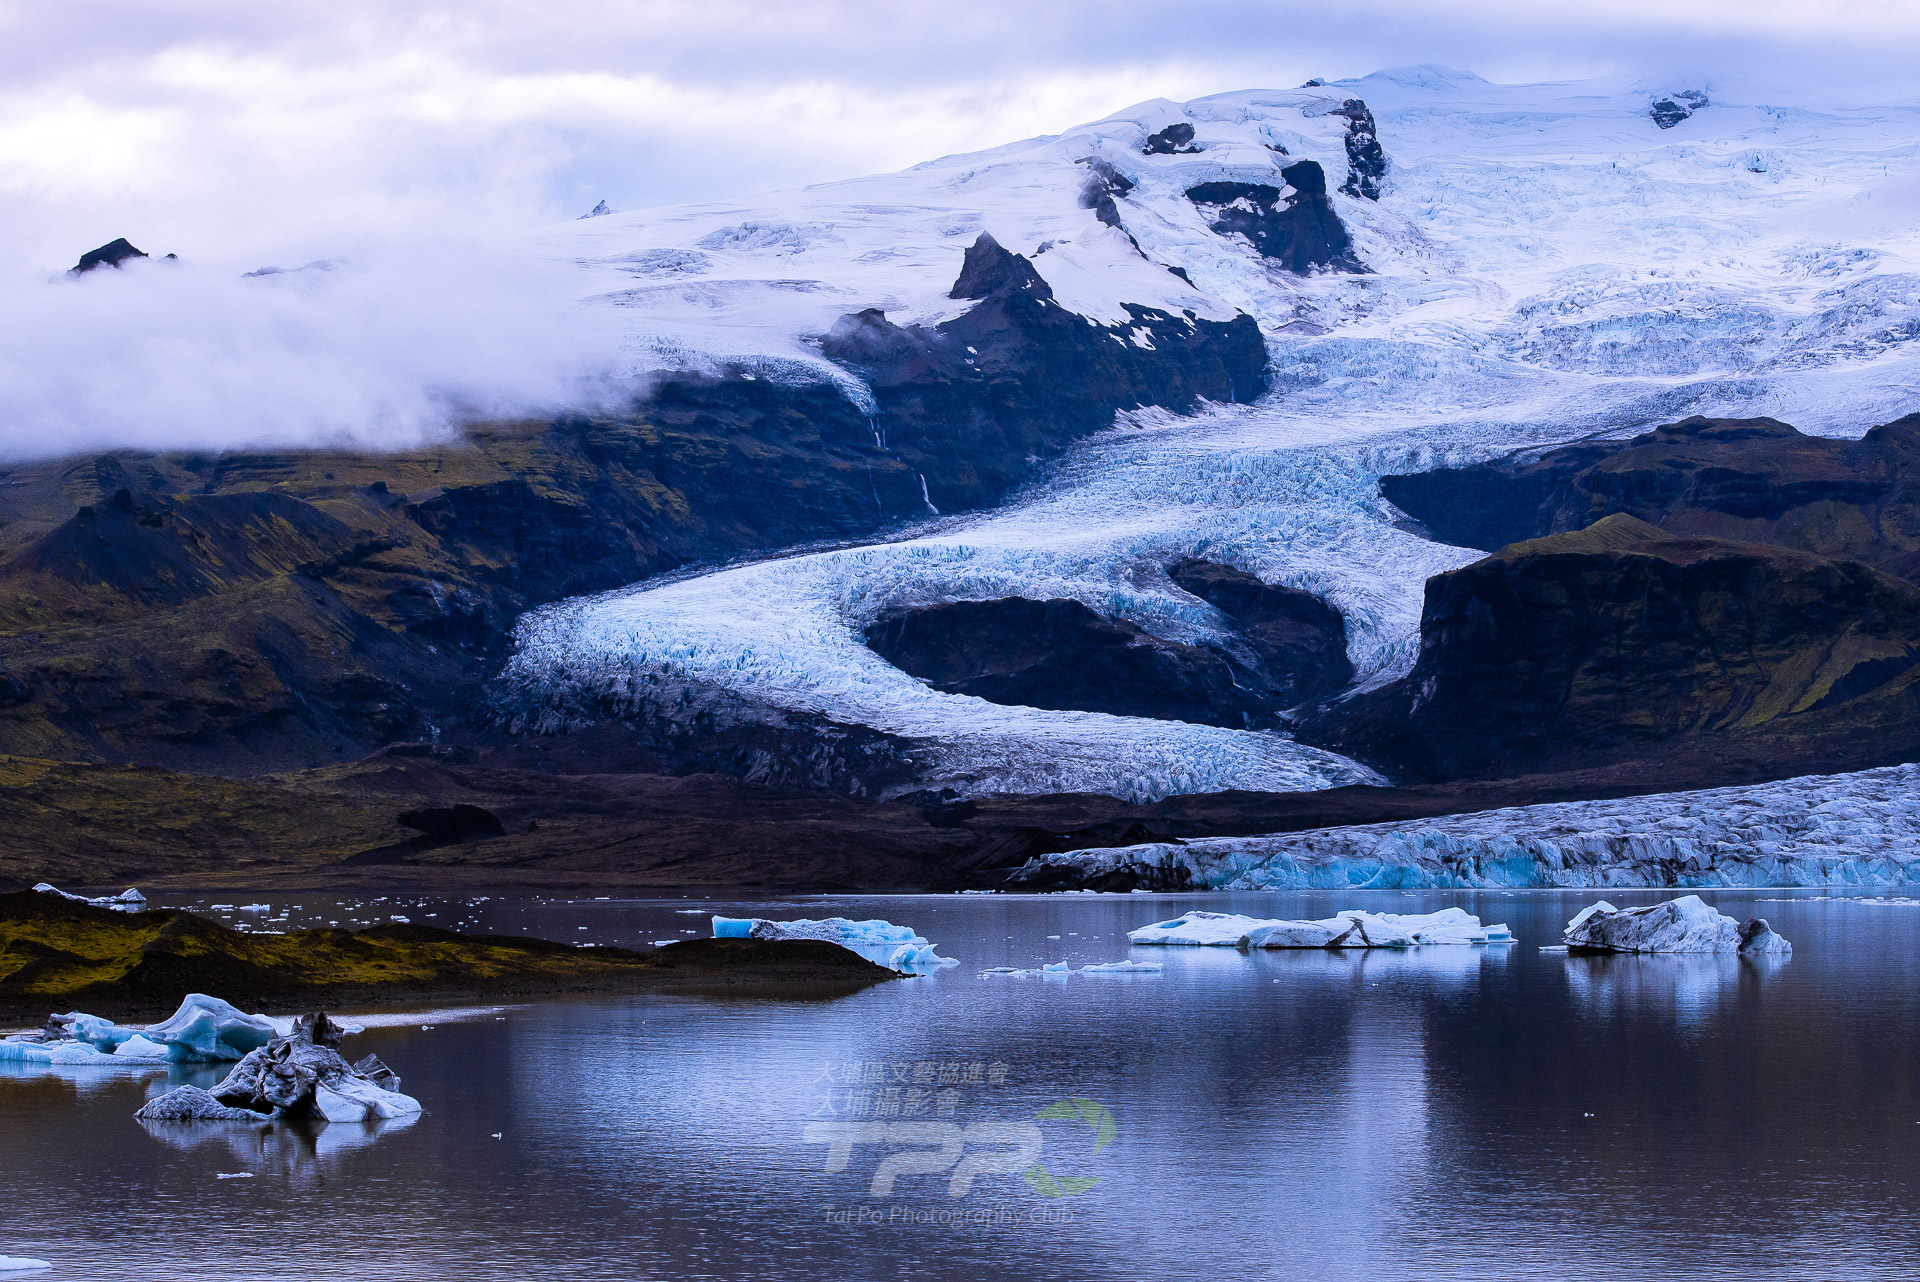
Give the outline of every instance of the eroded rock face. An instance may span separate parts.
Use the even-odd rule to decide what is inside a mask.
[[[1521,543],[1427,583],[1420,657],[1407,679],[1311,714],[1301,737],[1350,751],[1380,768],[1413,779],[1483,778],[1595,766],[1672,751],[1715,755],[1788,774],[1889,764],[1920,753],[1920,588],[1860,565],[1776,547],[1672,536],[1629,516],[1615,515],[1581,532]]]
[[[1149,155],[1193,154],[1203,150],[1193,144],[1195,129],[1191,123],[1176,122],[1149,136],[1142,145],[1142,154]]]
[[[1648,115],[1661,130],[1671,129],[1690,117],[1696,111],[1710,105],[1706,94],[1698,90],[1683,90],[1671,96],[1657,99],[1650,105]]]
[[[1362,99],[1347,99],[1336,113],[1348,121],[1345,144],[1349,165],[1348,175],[1340,190],[1347,195],[1378,201],[1382,192],[1387,169],[1387,158],[1378,138],[1376,122],[1370,110]]]
[[[1318,271],[1361,273],[1368,271],[1353,252],[1351,239],[1329,200],[1325,173],[1317,162],[1303,159],[1280,170],[1291,194],[1271,185],[1228,181],[1200,183],[1186,192],[1187,198],[1210,215],[1212,229],[1223,235],[1244,235],[1264,257],[1272,259],[1298,276]]]
[[[1079,162],[1087,166],[1089,171],[1079,197],[1080,207],[1093,210],[1099,222],[1121,230],[1122,223],[1116,201],[1125,198],[1134,190],[1135,184],[1108,162],[1098,157],[1088,157]]]
[[[1808,436],[1777,420],[1688,418],[1626,441],[1587,442],[1461,468],[1381,478],[1382,493],[1441,541],[1490,551],[1510,543],[1581,529],[1609,515],[1625,512],[1673,534],[1780,544],[1827,556],[1857,560],[1909,579],[1920,569],[1920,414],[1874,428],[1858,440]]]
[[[951,603],[897,615],[868,628],[866,643],[888,661],[942,690],[1004,704],[1059,710],[1079,710],[1239,727],[1271,724],[1271,708],[1258,694],[1237,684],[1230,663],[1212,651],[1157,639],[1130,623],[1101,616],[1077,601],[1010,598],[996,601]]]
[[[1184,559],[1167,568],[1175,585],[1216,607],[1233,622],[1237,636],[1249,650],[1250,671],[1241,674],[1242,683],[1263,691],[1275,706],[1286,709],[1344,688],[1353,679],[1353,668],[1348,655],[1345,622],[1339,612],[1312,594],[1268,583],[1244,571],[1196,558]]]
[[[1116,410],[1148,405],[1187,410],[1199,400],[1248,401],[1265,391],[1266,344],[1251,316],[1221,323],[1129,304],[1127,323],[1096,325],[1061,306],[1029,261],[983,234],[969,250],[952,296],[979,300],[967,313],[933,328],[897,326],[876,308],[842,317],[823,340],[823,354],[863,375],[872,389],[888,452],[925,478],[928,499],[943,513],[990,503],[1029,476],[1035,460],[1052,457],[1081,436],[1109,427]]]
[[[105,267],[117,268],[128,259],[149,257],[146,253],[138,249],[124,238],[118,238],[82,255],[74,268],[69,269],[69,275],[81,275]]]

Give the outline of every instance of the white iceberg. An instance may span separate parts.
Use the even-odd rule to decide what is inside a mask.
[[[128,911],[138,911],[145,908],[147,900],[137,888],[130,888],[114,896],[88,897],[64,891],[46,882],[35,884],[32,889],[37,892],[55,895],[67,900],[96,906],[113,908]]]
[[[783,921],[759,918],[736,919],[717,915],[712,917],[713,938],[748,938],[774,940],[822,940],[839,944],[869,960],[905,973],[922,973],[957,963],[956,959],[938,956],[933,943],[910,928],[878,919],[856,921],[840,917]]]
[[[1506,924],[1482,926],[1478,917],[1456,907],[1429,914],[1370,913],[1356,909],[1342,910],[1328,919],[1295,921],[1199,911],[1132,930],[1128,937],[1133,945],[1180,946],[1229,946],[1243,949],[1340,948],[1403,948],[1439,945],[1478,945],[1513,942]]]
[[[264,1114],[228,1106],[203,1089],[189,1085],[184,1085],[149,1100],[135,1115],[136,1119],[146,1121],[234,1121],[257,1122],[268,1120]]]
[[[1064,979],[1074,975],[1139,974],[1161,974],[1164,964],[1156,962],[1120,961],[1088,964],[1076,969],[1065,961],[1045,964],[1037,969],[1025,969],[1009,967],[996,967],[983,970],[979,973],[981,978],[993,977],[1018,978],[1042,977]]]
[[[1790,943],[1772,931],[1765,919],[1751,918],[1743,924],[1709,906],[1694,894],[1646,906],[1620,909],[1603,900],[1589,906],[1568,922],[1562,938],[1569,951],[1636,953],[1738,953],[1742,955],[1786,957],[1792,953]]]
[[[28,1257],[20,1257],[0,1255],[0,1273],[50,1269],[52,1267],[49,1262]]]

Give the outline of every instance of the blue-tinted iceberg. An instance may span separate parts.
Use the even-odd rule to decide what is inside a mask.
[[[1791,944],[1773,931],[1764,919],[1752,918],[1743,924],[1705,904],[1698,896],[1689,895],[1647,906],[1619,909],[1604,900],[1591,905],[1568,922],[1562,938],[1569,951],[1632,953],[1738,953],[1742,955],[1785,957],[1791,954]]]
[[[52,1015],[42,1032],[0,1040],[0,1062],[52,1065],[117,1067],[172,1063],[232,1062],[294,1031],[296,1021],[246,1013],[219,998],[190,993],[170,1019],[148,1026],[125,1026],[82,1012]],[[361,1032],[358,1025],[340,1024],[343,1032]]]
[[[0,1273],[9,1273],[48,1269],[52,1267],[49,1262],[33,1258],[0,1255]]]
[[[758,918],[738,919],[715,915],[712,920],[714,938],[795,939],[822,940],[839,944],[869,960],[905,973],[922,973],[957,963],[955,959],[938,956],[933,943],[910,928],[877,919],[856,921],[840,917],[783,921]]]
[[[1199,911],[1132,930],[1128,938],[1133,945],[1222,946],[1245,949],[1334,948],[1405,948],[1434,945],[1468,945],[1512,942],[1512,935],[1504,924],[1482,926],[1478,918],[1457,907],[1429,914],[1369,913],[1358,909],[1343,910],[1328,919],[1295,921]]]

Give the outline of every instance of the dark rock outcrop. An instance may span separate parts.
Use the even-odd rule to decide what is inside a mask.
[[[1108,162],[1098,157],[1087,157],[1078,162],[1087,166],[1089,171],[1079,194],[1079,207],[1092,210],[1101,223],[1122,230],[1122,223],[1116,201],[1125,198],[1134,190],[1135,184]]]
[[[1329,200],[1324,171],[1316,161],[1302,160],[1282,168],[1281,173],[1292,192],[1282,200],[1282,191],[1272,185],[1225,181],[1201,183],[1185,192],[1189,200],[1210,214],[1212,230],[1223,235],[1244,235],[1264,257],[1274,260],[1298,275],[1308,275],[1318,270],[1364,274],[1367,270],[1354,254],[1350,237]]]
[[[1671,534],[1779,544],[1827,556],[1857,560],[1906,579],[1920,572],[1920,414],[1874,428],[1858,441],[1809,436],[1773,419],[1720,420],[1694,417],[1627,440],[1585,442],[1467,467],[1381,478],[1382,493],[1442,542],[1490,550],[1518,541],[1580,529],[1608,515],[1628,513]]]
[[[822,341],[824,355],[863,374],[873,392],[888,453],[925,477],[930,501],[941,511],[963,510],[991,502],[1031,475],[1035,462],[1056,455],[1075,439],[1110,426],[1116,410],[1152,405],[1187,410],[1199,400],[1248,401],[1264,392],[1266,346],[1256,323],[1244,314],[1224,323],[1127,303],[1128,321],[1115,325],[1094,324],[1061,306],[1031,263],[983,234],[969,250],[953,296],[978,298],[976,307],[933,328],[895,326],[877,308],[844,316]]]
[[[1726,762],[1730,772],[1789,774],[1860,768],[1909,760],[1920,753],[1920,588],[1861,565],[1771,546],[1671,536],[1631,516],[1614,515],[1583,531],[1522,543],[1427,583],[1419,658],[1411,675],[1376,692],[1320,708],[1308,718],[1301,737],[1350,753],[1408,780],[1483,778],[1600,766],[1677,754]]]
[[[1211,650],[1160,640],[1127,621],[1105,618],[1077,601],[1010,598],[994,601],[956,602],[898,614],[872,625],[864,635],[868,645],[888,661],[940,690],[1004,704],[1059,710],[1078,710],[1238,727],[1271,724],[1271,709],[1259,693],[1237,684],[1232,664]]]
[[[75,267],[69,269],[68,275],[77,276],[105,267],[118,268],[124,262],[131,259],[150,257],[145,252],[138,249],[124,238],[118,238],[106,244],[85,253],[80,257]]]
[[[498,817],[486,808],[463,803],[447,807],[430,807],[405,811],[399,814],[398,821],[402,826],[419,831],[431,843],[445,843],[502,836],[505,831]]]
[[[1193,145],[1195,130],[1191,123],[1177,122],[1149,135],[1142,146],[1142,154],[1149,155],[1193,154],[1202,151],[1200,147]]]
[[[1216,607],[1233,622],[1238,640],[1247,648],[1251,662],[1240,675],[1241,682],[1259,691],[1277,708],[1289,708],[1343,689],[1354,677],[1348,653],[1345,620],[1338,611],[1310,593],[1266,583],[1245,571],[1195,558],[1186,558],[1167,568],[1175,585]]]
[[[1377,201],[1382,193],[1387,167],[1387,158],[1379,141],[1374,117],[1362,99],[1347,99],[1335,113],[1348,121],[1344,142],[1349,164],[1348,175],[1340,190],[1348,195]]]
[[[1648,115],[1661,130],[1671,129],[1690,117],[1694,112],[1710,105],[1707,95],[1699,90],[1683,90],[1671,96],[1657,99],[1650,104]]]

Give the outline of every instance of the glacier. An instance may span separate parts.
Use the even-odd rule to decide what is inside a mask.
[[[1436,945],[1479,945],[1514,942],[1505,924],[1482,926],[1479,918],[1455,906],[1427,914],[1372,913],[1357,909],[1341,910],[1327,919],[1304,921],[1269,919],[1199,910],[1129,931],[1129,942],[1136,946],[1218,946],[1252,949],[1406,948]]]
[[[1920,764],[1833,775],[1805,776],[1763,784],[1595,801],[1548,803],[1412,821],[1324,828],[1291,833],[1084,849],[1036,857],[1014,874],[1014,881],[1062,884],[1126,874],[1144,888],[1256,890],[1710,886],[1899,886],[1920,883]]]
[[[1378,493],[1379,475],[1456,464],[1588,435],[1623,437],[1688,414],[1777,416],[1809,432],[1855,436],[1920,404],[1920,232],[1908,196],[1920,174],[1920,114],[1909,109],[1769,102],[1716,86],[1711,105],[1662,130],[1646,114],[1665,86],[1621,80],[1511,86],[1429,67],[1304,88],[1146,103],[1067,132],[883,175],[727,203],[619,213],[553,228],[539,250],[580,270],[583,305],[617,327],[636,371],[669,368],[832,383],[857,405],[872,401],[857,375],[822,358],[816,340],[841,314],[876,306],[898,323],[937,324],[971,304],[946,297],[966,245],[983,230],[1031,261],[1063,305],[1101,323],[1124,318],[1126,301],[1214,319],[1249,313],[1267,335],[1270,395],[1256,405],[1124,413],[999,511],[931,519],[869,545],[810,551],[559,603],[525,617],[496,693],[518,732],[559,733],[608,717],[719,700],[767,715],[811,714],[887,732],[911,743],[914,778],[893,790],[950,789],[955,796],[1090,791],[1141,801],[1232,788],[1287,791],[1378,781],[1364,766],[1269,732],[1003,706],[932,690],[867,651],[860,634],[885,611],[1005,596],[1070,598],[1175,642],[1218,640],[1227,621],[1166,579],[1171,560],[1199,555],[1323,597],[1343,614],[1361,689],[1404,675],[1414,661],[1424,580],[1481,554],[1423,540]],[[1274,268],[1242,237],[1218,233],[1184,192],[1201,181],[1275,182],[1278,164],[1314,158],[1333,179],[1347,170],[1342,102],[1365,100],[1391,163],[1379,199],[1331,194],[1367,273],[1299,276]],[[1080,198],[1094,160],[1131,182],[1109,227]],[[1143,155],[1141,140],[1177,122],[1193,126],[1197,152]],[[1506,872],[1481,859],[1489,884],[1539,884],[1527,856]]]
[[[1694,894],[1650,905],[1619,910],[1603,899],[1586,908],[1567,923],[1562,940],[1569,951],[1612,953],[1738,953],[1742,955],[1783,959],[1791,954],[1791,945],[1772,930],[1766,920],[1754,917],[1743,924],[1709,906]]]
[[[876,919],[856,921],[845,918],[778,920],[759,918],[730,918],[714,914],[712,921],[713,938],[795,939],[822,940],[835,943],[875,963],[908,974],[924,973],[957,963],[957,959],[940,956],[931,942],[911,928]]]

